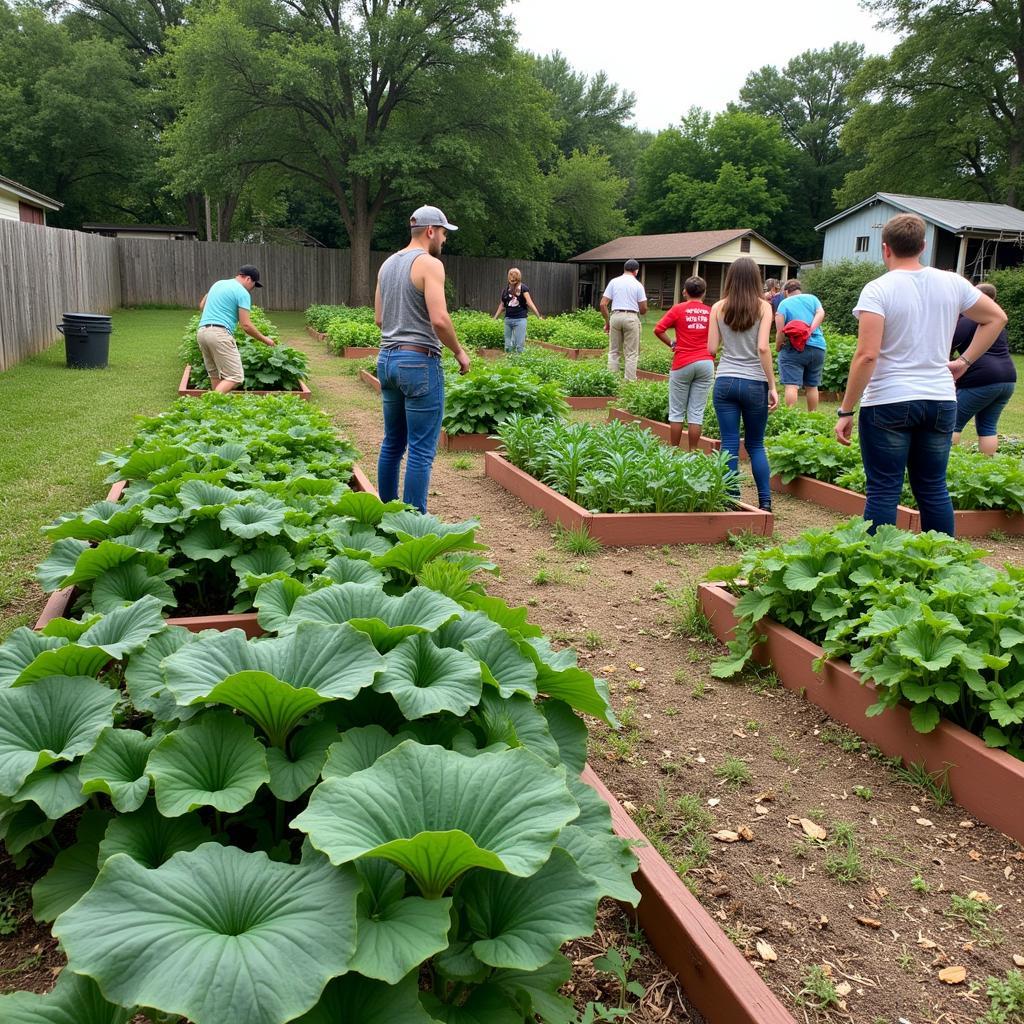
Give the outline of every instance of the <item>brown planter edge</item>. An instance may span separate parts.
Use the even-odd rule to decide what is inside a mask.
[[[310,325],[306,323],[305,328],[306,332],[315,340],[321,342],[325,341],[327,337],[326,333],[318,331]]]
[[[341,359],[356,359],[379,355],[379,347],[373,347],[343,346],[339,351],[330,353]]]
[[[236,389],[234,393],[247,395],[264,396],[298,395],[301,399],[309,401],[313,395],[305,382],[300,380],[298,391],[264,390],[255,390],[247,391]],[[177,392],[180,397],[200,397],[210,393],[209,389],[189,388],[188,386],[191,369],[191,364],[186,364]]]
[[[501,447],[502,442],[497,438],[486,434],[478,433],[450,435],[443,429],[440,434],[439,445],[445,450],[455,452],[482,452],[495,451]]]
[[[991,509],[987,510],[972,510],[954,511],[955,531],[958,538],[971,537],[983,537],[991,532],[996,531],[1015,536],[1024,535],[1024,514],[1015,513],[1000,509]],[[919,514],[915,512],[916,517],[915,532],[920,530]]]
[[[680,980],[690,1002],[710,1024],[794,1024],[793,1017],[671,868],[588,764],[582,774],[582,780],[600,795],[611,810],[613,830],[620,837],[635,842],[634,851],[640,864],[632,879],[642,896],[636,912],[627,906],[627,912],[635,915],[651,945],[665,964]]]
[[[195,632],[210,628],[221,630],[233,628],[243,628],[249,637],[261,636],[263,631],[256,621],[256,613],[243,613],[205,616],[168,618],[168,625],[182,625]],[[38,631],[53,619],[67,616],[75,597],[75,587],[67,587],[50,594],[33,628]],[[379,496],[375,487],[358,464],[353,464],[351,486],[353,490],[364,492]],[[122,480],[114,483],[106,497],[108,501],[119,501],[129,481]]]
[[[637,424],[644,428],[649,430],[665,443],[671,445],[670,425],[632,414],[625,410],[616,407],[608,408],[608,420],[619,420],[624,422]],[[700,450],[709,454],[713,454],[721,451],[721,443],[719,439],[701,436],[699,443]],[[740,458],[744,460],[748,458],[745,447],[741,441]],[[686,451],[685,447],[679,450]]]
[[[599,349],[593,349],[569,348],[558,346],[548,342],[540,341],[535,341],[533,343],[548,350],[562,355],[569,359],[576,360],[587,358],[596,358],[606,355],[607,349],[603,347]]]
[[[782,481],[781,477],[773,475],[771,479],[771,487],[773,491],[790,495],[800,500],[808,501],[848,516],[862,516],[865,509],[866,498],[863,494],[806,476],[799,476],[787,483]],[[919,533],[919,514],[908,506],[898,505],[896,526]]]
[[[485,453],[485,474],[529,506],[541,510],[549,521],[570,528],[586,527],[591,536],[608,546],[626,547],[684,543],[718,543],[733,533],[746,531],[769,537],[773,531],[773,514],[742,503],[737,511],[713,513],[592,513],[513,465],[498,452]]]
[[[667,381],[670,379],[668,374],[642,370],[637,369],[637,378],[645,380]]]
[[[1024,842],[1024,818],[1017,803],[1008,795],[1024,792],[1024,763],[1002,751],[985,746],[983,740],[957,725],[942,719],[934,731],[923,735],[912,727],[908,708],[901,706],[885,710],[880,716],[867,717],[865,711],[877,699],[874,684],[864,683],[847,662],[827,661],[819,674],[813,671],[812,662],[823,655],[822,648],[772,619],[764,619],[756,628],[767,640],[755,648],[756,661],[772,665],[783,687],[799,692],[838,721],[848,726],[865,740],[878,746],[888,756],[900,756],[905,763],[923,763],[929,772],[947,772],[951,793],[956,802],[973,816],[1020,842]],[[731,638],[736,622],[734,610],[738,599],[721,586],[700,583],[697,597],[714,633],[723,642]]]
[[[381,385],[379,380],[376,376],[366,369],[360,368],[359,373],[359,379],[379,394],[381,390]]]
[[[566,396],[566,401],[570,408],[576,410],[587,410],[604,409],[615,400],[615,396]]]

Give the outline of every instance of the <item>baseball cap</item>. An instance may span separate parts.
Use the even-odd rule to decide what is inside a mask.
[[[631,258],[626,261],[624,265],[624,270],[627,271],[634,271],[634,272],[639,270],[639,264],[637,260]]]
[[[438,226],[443,227],[450,231],[458,231],[458,226],[449,223],[443,212],[437,206],[424,205],[415,210],[410,218],[410,227]]]
[[[255,266],[249,265],[244,265],[238,269],[238,276],[246,276],[251,277],[254,283],[255,287],[263,287],[260,281],[260,272]]]

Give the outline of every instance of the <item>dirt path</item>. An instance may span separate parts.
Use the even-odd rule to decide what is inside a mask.
[[[889,763],[798,696],[775,685],[770,675],[740,683],[720,683],[708,671],[721,650],[690,615],[688,595],[710,567],[737,559],[733,545],[613,549],[583,558],[558,549],[549,525],[482,474],[482,456],[440,454],[435,464],[429,510],[447,520],[476,517],[502,575],[487,588],[512,603],[530,605],[532,616],[557,643],[576,647],[583,665],[609,680],[614,704],[626,726],[618,735],[598,726],[593,729],[591,761],[731,937],[800,1020],[846,1019],[863,1024],[974,1024],[989,1006],[983,990],[989,975],[1002,976],[1024,952],[1024,853],[1005,837],[973,821],[957,806],[940,807],[935,793],[900,781]],[[317,399],[364,452],[362,463],[373,478],[381,434],[379,398],[354,376],[354,367],[328,355],[321,345],[296,334],[291,340],[312,356]],[[831,513],[784,496],[775,496],[778,538],[839,521]],[[994,543],[990,562],[1024,564],[1024,541]],[[709,838],[717,830],[749,827],[753,840],[728,844]],[[966,981],[954,987],[939,981],[938,971],[953,964],[966,967]],[[794,818],[820,822],[827,839],[811,842]],[[817,1004],[833,996],[843,1004],[818,1011]]]

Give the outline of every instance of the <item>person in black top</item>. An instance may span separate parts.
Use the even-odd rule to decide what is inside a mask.
[[[998,445],[997,420],[1013,394],[1017,377],[1015,365],[1010,355],[1007,332],[1004,328],[988,351],[978,358],[956,382],[957,396],[957,412],[953,443],[959,443],[962,430],[971,419],[975,419],[979,450],[986,455],[995,455]],[[966,317],[961,316],[953,333],[951,359],[966,351],[973,338],[978,324]],[[978,285],[979,291],[995,300],[996,288],[987,282]]]
[[[521,271],[517,268],[511,268],[508,273],[508,283],[501,295],[500,301],[494,315],[495,319],[504,311],[505,320],[504,329],[504,346],[506,354],[521,354],[525,348],[528,311],[532,311],[536,316],[543,319],[532,299],[529,288],[523,283]]]

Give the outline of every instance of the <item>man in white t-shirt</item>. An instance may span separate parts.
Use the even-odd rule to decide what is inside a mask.
[[[858,341],[834,433],[841,444],[850,445],[854,408],[860,400],[859,440],[867,481],[865,517],[875,527],[887,523],[894,524],[905,473],[919,507],[922,531],[938,530],[954,536],[954,514],[945,478],[957,408],[954,381],[991,346],[1008,319],[998,305],[958,274],[923,266],[919,260],[925,245],[925,223],[914,214],[900,214],[887,222],[882,233],[883,260],[889,272],[864,286],[854,311],[859,320]],[[952,336],[960,313],[980,324],[969,348],[956,361],[948,361]]]
[[[609,369],[618,373],[620,361],[620,351],[625,353],[625,380],[635,382],[640,340],[640,317],[647,313],[647,299],[643,285],[636,279],[640,264],[634,259],[628,259],[624,265],[624,273],[609,282],[601,299],[600,308],[605,320],[604,331],[609,334]]]

